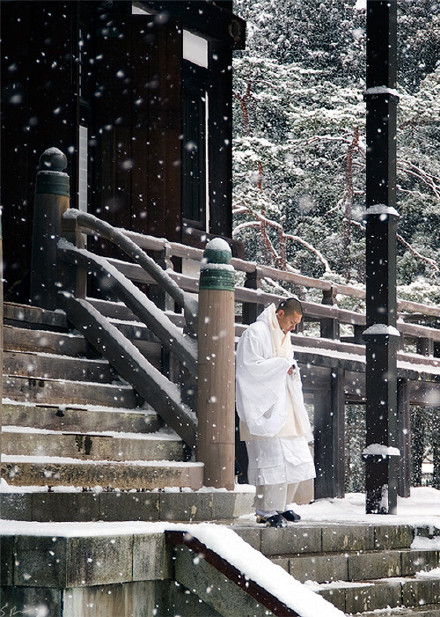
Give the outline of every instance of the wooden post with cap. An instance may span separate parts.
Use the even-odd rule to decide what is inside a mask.
[[[204,259],[201,266],[199,294],[198,339],[198,426],[197,459],[205,464],[204,479],[205,486],[233,490],[235,473],[235,348],[234,270],[230,263],[231,251],[226,241],[216,237],[208,243],[204,252]]]
[[[61,233],[62,215],[70,206],[70,184],[68,174],[63,171],[67,166],[67,159],[63,152],[57,148],[53,147],[44,151],[39,160],[40,169],[37,173],[36,182],[33,223],[31,263],[31,284],[30,295],[32,304],[48,309],[57,309],[57,294],[61,287],[62,282],[57,264],[57,243]]]

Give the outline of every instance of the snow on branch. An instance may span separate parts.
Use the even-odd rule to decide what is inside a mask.
[[[400,242],[415,256],[419,259],[431,266],[435,272],[439,272],[440,268],[434,260],[423,255],[416,249],[405,240],[400,234],[396,234],[396,239]],[[360,228],[365,231],[365,225],[359,222],[352,219],[351,224]]]
[[[286,241],[289,240],[300,244],[313,254],[323,264],[326,273],[331,271],[328,261],[319,250],[308,242],[299,236],[291,234],[285,232],[281,224],[266,217],[264,213],[255,211],[243,203],[233,208],[233,214],[248,214],[258,220],[245,222],[237,225],[233,231],[234,236],[244,229],[249,228],[259,229],[263,236],[267,247],[278,267],[284,270],[288,269],[286,253]],[[280,244],[280,251],[278,252],[265,231],[266,226],[276,230]]]

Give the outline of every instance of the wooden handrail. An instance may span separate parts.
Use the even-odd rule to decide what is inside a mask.
[[[236,270],[248,274],[256,272],[261,276],[302,286],[325,291],[333,290],[334,294],[361,299],[365,299],[365,289],[355,287],[305,276],[298,273],[278,270],[272,267],[259,265],[255,262],[246,261],[238,258],[232,258],[231,263]],[[147,250],[160,251],[168,247],[171,256],[197,261],[201,261],[203,257],[203,250],[163,239],[118,228],[118,230],[129,238],[140,247]],[[401,299],[398,302],[398,309],[410,312],[414,312],[429,316],[440,317],[440,307],[435,307],[407,300]],[[83,231],[90,234],[94,233],[84,226]]]
[[[235,567],[192,535],[184,531],[165,531],[166,544],[173,546],[183,545],[202,557],[208,563],[252,597],[268,609],[275,615],[281,617],[301,617],[300,614],[289,607],[253,580],[248,578]]]

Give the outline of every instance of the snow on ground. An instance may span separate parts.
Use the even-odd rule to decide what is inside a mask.
[[[108,536],[134,534],[161,533],[166,530],[182,530],[187,531],[207,546],[225,558],[237,568],[292,608],[298,610],[303,617],[336,617],[344,614],[325,601],[310,588],[301,584],[284,571],[281,567],[270,562],[241,539],[230,527],[214,523],[178,524],[164,522],[152,523],[137,521],[113,522],[57,523],[45,523],[2,520],[0,532],[4,535],[46,535],[51,537]],[[365,495],[356,493],[346,495],[345,499],[321,499],[309,505],[293,506],[302,518],[302,524],[343,523],[397,524],[428,525],[432,530],[440,528],[440,491],[429,487],[421,487],[411,489],[411,496],[406,499],[398,498],[398,515],[365,515]],[[440,536],[433,538],[415,538],[422,543],[429,543],[429,548],[438,550],[440,546]],[[235,524],[240,525],[255,524],[255,517],[251,513],[240,518]],[[429,575],[440,576],[440,570]],[[413,545],[413,549],[424,548],[418,545]]]
[[[409,498],[398,498],[397,515],[377,515],[365,514],[365,495],[358,493],[347,494],[344,499],[321,499],[309,505],[298,506],[293,505],[294,510],[300,514],[304,522],[308,521],[349,522],[359,522],[397,524],[427,524],[440,528],[440,491],[430,487],[413,487]]]

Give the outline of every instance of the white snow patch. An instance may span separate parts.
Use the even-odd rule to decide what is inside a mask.
[[[363,333],[363,335],[384,335],[395,336],[400,337],[400,332],[393,326],[388,325],[384,324],[375,324],[367,328]]]
[[[362,454],[367,456],[370,455],[376,455],[385,457],[392,456],[400,456],[400,450],[395,447],[390,447],[385,445],[379,444],[371,444],[363,450]]]

